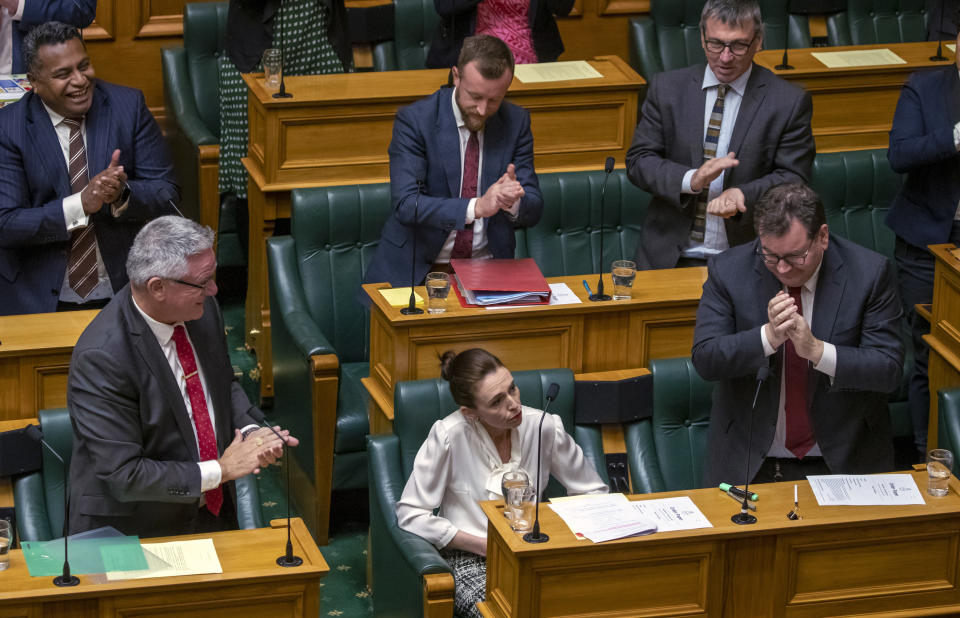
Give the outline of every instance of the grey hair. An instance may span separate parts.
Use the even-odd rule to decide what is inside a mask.
[[[141,229],[134,240],[127,257],[126,270],[132,286],[143,287],[151,277],[178,279],[186,275],[188,267],[187,258],[213,248],[214,231],[187,218],[169,215],[152,220]]]
[[[762,38],[764,27],[758,2],[754,0],[707,0],[701,14],[700,25],[701,31],[705,31],[706,23],[709,19],[715,19],[726,25],[745,27],[751,23],[754,27],[754,32]]]
[[[29,31],[22,41],[22,61],[28,73],[35,74],[39,68],[37,64],[38,53],[40,46],[61,44],[73,39],[79,39],[84,45],[80,29],[72,25],[56,21],[51,21],[39,25]]]

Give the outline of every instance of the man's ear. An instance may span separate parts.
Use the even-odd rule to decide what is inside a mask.
[[[164,280],[158,277],[151,277],[144,286],[147,293],[154,301],[161,301],[164,299],[166,291],[166,286]]]

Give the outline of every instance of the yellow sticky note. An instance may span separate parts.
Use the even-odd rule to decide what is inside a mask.
[[[381,288],[379,291],[382,295],[392,307],[404,307],[409,305],[409,300],[411,287],[402,287],[400,288]],[[416,301],[416,305],[422,307],[424,302],[422,297],[418,294],[415,294]]]

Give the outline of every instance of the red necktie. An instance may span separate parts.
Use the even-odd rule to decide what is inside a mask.
[[[785,404],[786,432],[785,447],[799,458],[804,457],[816,442],[809,418],[808,393],[808,361],[798,355],[791,340],[787,339],[785,343]],[[802,317],[801,287],[788,287],[789,294],[795,301],[798,311]]]
[[[198,373],[196,360],[192,346],[187,338],[185,329],[183,325],[177,325],[174,330],[173,337],[176,347],[178,358],[186,380],[187,392],[191,403],[192,413],[197,435],[199,456],[201,461],[216,460],[218,456],[216,439],[207,406],[202,384]],[[217,488],[204,492],[207,509],[215,516],[219,514],[223,501],[222,486]]]
[[[95,289],[99,280],[94,225],[91,217],[86,227],[74,230],[72,234],[67,273],[69,286],[84,300]],[[88,169],[84,143],[80,128],[83,117],[79,118],[64,118],[62,122],[70,127],[69,142],[69,163],[68,170],[71,182],[71,192],[78,193],[88,185]]]
[[[461,198],[477,198],[477,193],[479,162],[479,140],[476,132],[471,131],[468,141],[464,157],[462,180]],[[471,225],[457,231],[454,245],[451,251],[450,258],[468,258],[472,257],[473,233],[473,227]]]

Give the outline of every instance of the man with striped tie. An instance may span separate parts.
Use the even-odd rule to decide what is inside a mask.
[[[700,25],[701,42],[707,63],[653,75],[625,164],[631,182],[654,195],[647,210],[636,258],[639,269],[654,269],[705,265],[708,257],[754,238],[751,207],[768,188],[782,183],[809,180],[815,150],[810,124],[812,109],[810,95],[752,62],[763,43],[763,24],[756,0],[708,0],[702,9]]]
[[[147,108],[141,91],[98,81],[77,27],[50,21],[32,30],[24,39],[24,58],[33,90],[16,103],[0,109],[0,315],[103,307],[127,281],[123,263],[133,238],[144,222],[164,214],[174,214],[169,201],[178,199],[179,189],[173,178],[173,169],[160,129]]]

